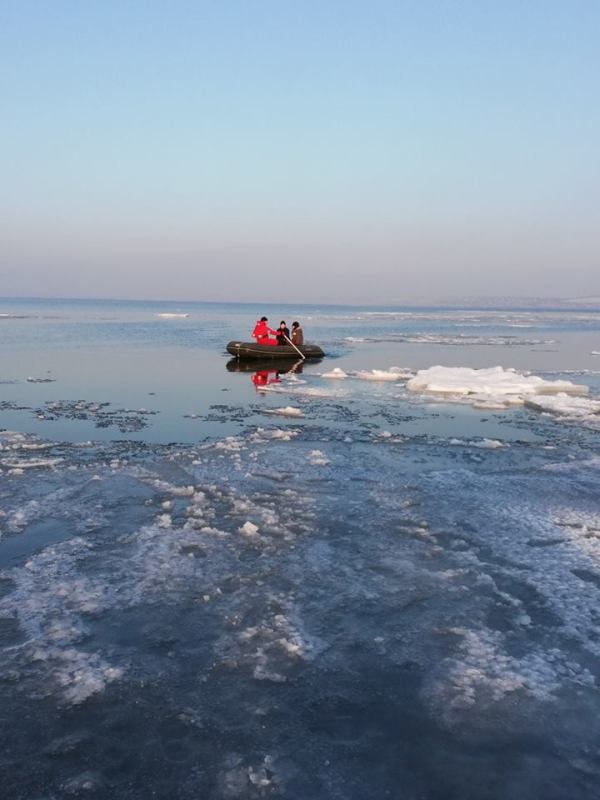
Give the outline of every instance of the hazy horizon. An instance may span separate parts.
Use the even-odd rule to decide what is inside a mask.
[[[192,297],[184,298],[117,296],[53,296],[49,295],[11,296],[0,296],[0,303],[29,302],[118,303],[153,304],[171,307],[202,304],[215,305],[247,305],[258,310],[263,307],[276,305],[287,306],[293,305],[314,307],[325,306],[334,306],[354,308],[381,308],[424,307],[490,309],[501,309],[530,308],[566,310],[596,309],[600,307],[600,296],[571,297],[547,296],[441,296],[429,295],[392,298],[384,302],[365,301],[361,303],[326,300],[319,302],[281,297],[273,300],[239,300],[235,298],[224,300],[205,299]]]
[[[593,2],[471,3],[336,2],[317,4],[177,2],[170,4],[134,1],[93,6],[61,1],[46,6],[9,2],[0,11],[0,83],[6,122],[0,131],[3,182],[0,191],[0,294],[15,296],[55,296],[256,302],[299,302],[383,305],[418,297],[600,297],[600,190],[599,5]]]

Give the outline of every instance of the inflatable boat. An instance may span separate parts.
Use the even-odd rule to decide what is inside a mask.
[[[287,360],[299,358],[298,349],[306,359],[318,359],[323,358],[325,354],[319,346],[312,344],[308,344],[302,345],[297,348],[289,345],[277,346],[279,345],[260,345],[254,342],[231,341],[227,344],[226,348],[229,353],[239,359],[250,359],[271,360],[278,359]]]

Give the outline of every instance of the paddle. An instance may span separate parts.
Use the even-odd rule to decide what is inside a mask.
[[[283,333],[284,334],[282,334],[285,340],[297,351],[303,361],[306,358],[296,345],[294,345],[292,341]]]

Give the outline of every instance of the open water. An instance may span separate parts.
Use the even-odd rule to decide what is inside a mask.
[[[600,784],[600,405],[600,310],[284,307],[178,303],[4,300],[0,302],[0,779],[2,800],[56,800],[72,797],[206,800],[273,797],[300,800],[593,798]],[[409,389],[411,375],[437,364],[449,367],[508,368],[589,388],[581,410],[549,414],[527,405],[499,405]],[[227,340],[245,338],[263,312],[272,322],[301,320],[306,334],[329,354],[323,362],[268,370],[239,370],[223,350]],[[342,369],[346,379],[322,377]]]

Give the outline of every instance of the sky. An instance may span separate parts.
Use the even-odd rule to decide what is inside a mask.
[[[97,297],[207,300],[390,303],[416,296],[600,296],[600,3],[595,0],[462,0],[194,0],[105,0],[101,2],[0,0],[0,296]]]

